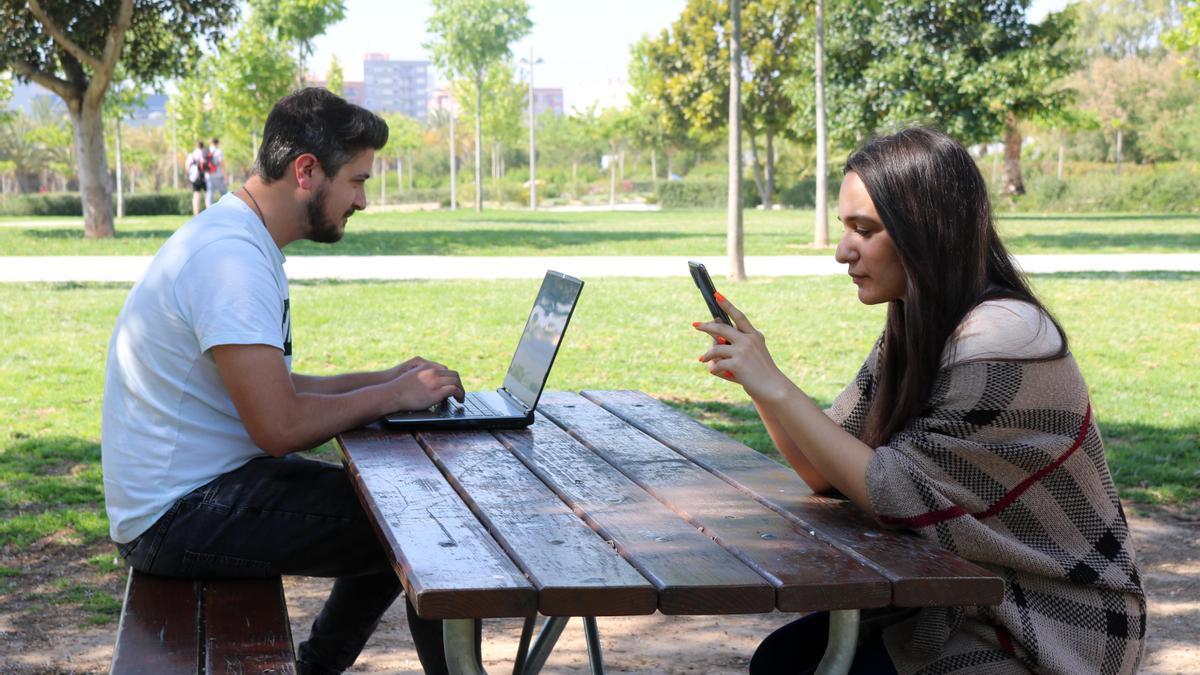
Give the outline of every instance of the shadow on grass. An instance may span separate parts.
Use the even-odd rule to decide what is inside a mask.
[[[624,243],[660,241],[665,243],[690,239],[711,239],[712,235],[697,233],[618,231],[591,230],[583,231],[555,231],[531,229],[494,230],[372,231],[356,232],[351,228],[339,244],[331,246],[302,241],[288,247],[289,255],[487,255],[490,249],[519,249],[533,253],[544,250],[591,246],[601,247]]]
[[[1084,253],[1103,248],[1127,249],[1144,251],[1148,248],[1170,249],[1182,252],[1200,249],[1200,233],[1163,233],[1159,232],[1131,233],[1070,232],[1064,233],[1009,234],[1004,237],[1005,245],[1015,250],[1050,249],[1065,251],[1079,250]]]
[[[1122,272],[1082,271],[1072,272],[1040,273],[1029,275],[1043,279],[1086,280],[1113,281],[1144,280],[1186,282],[1200,280],[1200,272],[1174,271],[1144,271]]]
[[[1148,214],[1126,213],[1122,214],[1102,213],[1064,213],[1060,214],[1048,213],[1008,213],[997,211],[997,217],[1002,220],[1041,221],[1051,222],[1055,221],[1114,222],[1135,222],[1154,221],[1158,222],[1179,221],[1195,221],[1200,220],[1200,215],[1183,213],[1152,213]]]
[[[31,228],[23,230],[24,235],[34,239],[53,240],[83,240],[85,237],[82,229],[57,227],[55,228]],[[166,239],[175,233],[175,229],[122,229],[118,228],[115,235],[115,239]]]

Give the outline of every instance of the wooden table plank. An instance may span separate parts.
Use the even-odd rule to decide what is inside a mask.
[[[171,579],[146,575],[131,571],[127,584],[126,599],[118,630],[117,649],[113,656],[111,672],[115,674],[148,673],[168,675],[179,672],[193,675],[201,670],[202,658],[199,608],[200,582],[195,580]]]
[[[417,439],[460,494],[467,495],[467,503],[538,589],[538,611],[545,616],[621,616],[653,613],[657,606],[657,591],[606,542],[586,525],[544,484],[488,432],[418,434]]]
[[[336,439],[364,506],[393,557],[393,563],[419,616],[432,619],[532,616],[537,610],[536,590],[485,529],[411,435],[390,433],[375,426],[342,433]]]
[[[774,590],[765,580],[725,550],[684,521],[540,414],[530,429],[493,432],[532,471],[655,586],[659,595],[659,610],[666,614],[721,614],[770,612],[774,606]]]
[[[804,611],[882,607],[890,603],[892,586],[885,578],[747,495],[578,394],[558,392],[543,395],[539,410],[671,509],[762,574],[776,588],[778,608],[785,611]]]
[[[282,586],[277,578],[268,580],[257,579],[237,580],[205,580],[205,596],[204,600],[206,673],[269,673],[281,675],[295,675],[295,659]]]
[[[995,605],[1003,598],[1003,581],[990,571],[915,536],[884,529],[854,505],[843,500],[814,497],[790,468],[783,466],[653,398],[637,391],[584,391],[584,396],[735,486],[760,499],[766,505],[827,540],[836,547],[855,556],[890,580],[893,586],[892,604],[901,606]]]

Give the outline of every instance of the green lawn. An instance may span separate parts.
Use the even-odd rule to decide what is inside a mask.
[[[477,215],[471,210],[424,212],[359,213],[351,219],[345,239],[335,247],[301,242],[287,248],[288,255],[670,255],[689,256],[725,255],[725,212],[721,210],[680,210],[638,213],[620,212],[565,213],[541,211],[493,210]],[[1002,215],[1001,230],[1014,253],[1111,253],[1166,252],[1200,249],[1200,216],[1139,214],[1061,215]],[[118,236],[112,240],[90,241],[82,239],[82,220],[57,217],[29,218],[0,218],[0,255],[151,255],[186,219],[182,217],[130,217],[117,224]],[[747,255],[831,254],[828,250],[812,249],[813,211],[800,210],[745,212],[745,251]],[[839,223],[830,218],[831,238],[839,236]]]
[[[13,285],[0,291],[0,382],[0,526],[0,607],[29,583],[11,559],[67,558],[76,572],[28,601],[78,607],[85,623],[115,622],[121,603],[111,590],[120,567],[107,540],[100,467],[100,411],[107,339],[129,285]],[[1033,283],[1063,322],[1088,383],[1121,495],[1137,501],[1196,508],[1200,500],[1200,390],[1196,354],[1200,352],[1200,274],[1089,274],[1036,276]],[[415,353],[459,368],[469,388],[498,385],[536,289],[536,281],[491,282],[292,283],[296,371],[318,374],[384,367]],[[587,284],[549,386],[556,389],[633,388],[651,393],[774,457],[774,452],[741,388],[708,376],[696,359],[707,344],[689,325],[706,314],[689,279],[600,279]],[[722,288],[764,330],[778,362],[819,402],[827,405],[854,374],[882,325],[882,307],[862,307],[844,278],[758,279]],[[317,452],[332,459],[328,446]]]

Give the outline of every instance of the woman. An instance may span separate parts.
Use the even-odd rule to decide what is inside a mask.
[[[982,672],[1133,673],[1142,655],[1146,606],[1125,518],[1114,488],[1084,382],[1068,349],[1066,336],[1014,266],[994,228],[985,182],[966,149],[944,133],[917,127],[871,141],[848,158],[838,202],[844,230],[835,258],[847,267],[863,304],[888,303],[886,326],[855,380],[824,413],[775,365],[762,336],[733,304],[719,296],[735,327],[712,322],[694,325],[715,339],[701,359],[712,374],[744,386],[777,448],[816,493],[842,493],[886,526],[906,528],[1002,575],[1007,583],[1003,603],[996,607],[919,609],[890,620],[879,638],[861,640],[853,672]],[[822,644],[827,616],[814,614],[775,632],[756,651],[750,672],[801,672],[821,657],[802,644]]]

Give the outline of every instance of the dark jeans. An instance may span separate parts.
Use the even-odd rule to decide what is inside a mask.
[[[181,498],[148,530],[132,542],[117,546],[122,556],[137,571],[160,576],[186,578],[263,577],[281,575],[336,577],[331,593],[312,626],[310,637],[298,647],[298,659],[319,672],[340,672],[352,665],[387,609],[402,592],[401,584],[359,503],[346,472],[339,466],[296,457],[256,459]],[[446,672],[440,621],[419,619],[408,604],[408,618],[420,661],[428,673]]]
[[[807,675],[814,673],[828,644],[829,622],[829,612],[820,612],[805,616],[774,631],[760,644],[752,658],[749,669],[750,675],[772,675],[776,674]],[[854,675],[896,675],[896,671],[878,635],[860,639],[849,674]]]

